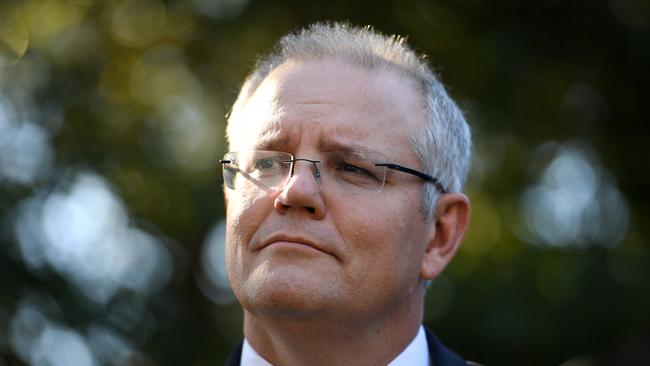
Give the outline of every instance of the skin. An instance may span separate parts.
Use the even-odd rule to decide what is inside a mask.
[[[407,174],[391,171],[382,192],[350,197],[329,194],[326,186],[319,186],[314,177],[311,165],[303,162],[296,165],[295,174],[283,188],[276,192],[243,193],[226,189],[227,225],[226,261],[229,278],[236,296],[244,308],[244,331],[247,339],[258,353],[274,365],[385,365],[398,355],[415,337],[423,315],[424,280],[436,278],[453,257],[468,223],[469,203],[464,194],[444,194],[437,204],[435,217],[424,217],[421,212],[422,181]],[[421,170],[421,165],[411,147],[409,136],[424,125],[423,98],[411,82],[393,71],[381,70],[370,71],[341,61],[326,59],[306,62],[288,61],[273,70],[246,103],[234,122],[239,128],[231,142],[231,150],[265,149],[290,152],[299,158],[317,159],[321,152],[353,147],[378,152],[394,162]]]

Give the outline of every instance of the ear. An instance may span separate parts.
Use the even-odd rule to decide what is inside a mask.
[[[422,262],[420,274],[423,279],[430,280],[438,276],[444,269],[454,256],[460,244],[469,223],[470,215],[470,204],[468,199],[464,194],[458,193],[450,193],[441,195],[436,205],[435,214],[430,220],[435,220],[428,234],[426,247]]]

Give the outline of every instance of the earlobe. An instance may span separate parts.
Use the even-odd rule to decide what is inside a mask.
[[[435,278],[441,273],[454,256],[461,242],[469,223],[470,215],[470,206],[468,198],[463,194],[459,193],[443,194],[438,200],[434,217],[435,225],[431,225],[431,230],[427,242],[427,246],[423,257],[420,276],[424,279],[429,280]]]

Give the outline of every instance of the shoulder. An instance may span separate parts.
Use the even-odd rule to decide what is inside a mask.
[[[240,366],[242,353],[243,341],[239,343],[239,344],[231,353],[228,358],[225,364],[223,365],[228,366]]]
[[[454,352],[446,347],[435,335],[430,329],[425,326],[425,329],[431,362],[435,366],[482,366],[479,364],[466,361]]]

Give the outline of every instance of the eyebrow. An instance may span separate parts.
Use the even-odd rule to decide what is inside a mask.
[[[280,130],[275,124],[271,123],[272,124],[267,124],[260,132],[258,138],[260,141],[267,140],[271,140],[277,138],[277,136],[281,133]]]
[[[350,142],[350,143],[334,139],[330,137],[321,137],[318,142],[317,149],[322,152],[327,152],[340,151],[355,154],[372,160],[379,163],[388,161],[386,156],[380,152],[361,145]],[[290,134],[284,134],[280,129],[273,125],[265,127],[258,137],[258,141],[254,145],[254,149],[279,149],[283,151],[288,151],[292,144],[292,140]]]
[[[280,129],[273,125],[270,126],[266,126],[261,132],[257,138],[257,140],[253,146],[256,149],[265,149],[278,148],[278,145],[291,145],[291,137],[288,135],[284,135]]]
[[[319,142],[318,147],[320,151],[328,152],[329,151],[340,151],[352,153],[357,154],[361,156],[372,158],[377,162],[381,162],[386,161],[385,156],[379,152],[368,148],[364,146],[352,143],[346,143],[329,139],[321,139]]]

